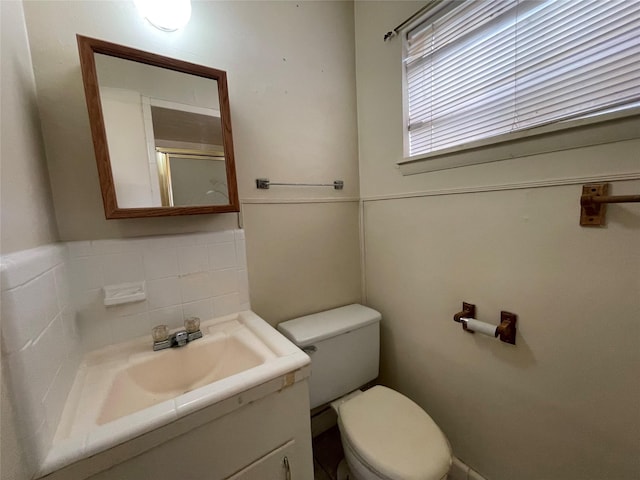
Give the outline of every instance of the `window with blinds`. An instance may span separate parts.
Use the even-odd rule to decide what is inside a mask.
[[[486,1],[440,2],[419,25],[408,31],[405,38],[405,108],[408,122],[408,156],[412,157],[470,144],[507,140],[516,132],[558,122],[634,107],[640,105],[640,0],[487,0]]]

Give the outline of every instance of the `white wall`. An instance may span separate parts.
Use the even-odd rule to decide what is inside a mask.
[[[602,179],[611,181],[614,195],[640,192],[639,139],[411,176],[402,176],[394,165],[402,156],[401,38],[384,43],[381,36],[417,10],[425,2],[356,2],[356,48],[361,190],[364,202],[364,235],[366,302],[383,313],[381,379],[411,397],[426,409],[446,433],[457,456],[488,479],[632,480],[640,475],[637,406],[640,402],[640,333],[638,295],[640,291],[640,209],[632,204],[610,206],[607,228],[589,229],[578,226],[581,183]],[[466,334],[452,318],[464,301],[477,304],[479,319],[496,324],[501,309],[519,314],[516,347],[483,336]],[[640,138],[640,120],[633,121]]]
[[[220,110],[218,95],[217,84],[215,80],[196,76],[105,55],[99,54],[95,56],[98,80],[101,90],[103,86],[135,91],[142,95],[150,98],[210,109]]]
[[[152,182],[157,182],[157,177],[151,177],[150,161],[148,157],[146,131],[140,94],[136,91],[104,87],[100,92],[102,111],[106,127],[106,134],[118,206],[124,208],[160,206],[153,198]]]

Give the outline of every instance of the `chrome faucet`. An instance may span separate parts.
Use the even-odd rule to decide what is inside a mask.
[[[175,333],[170,337],[171,341],[172,347],[180,347],[186,345],[188,342],[188,334],[186,330],[182,330]]]
[[[169,334],[169,330],[167,325],[161,325],[154,327],[152,331],[153,343],[153,350],[156,351],[171,348],[183,347],[188,343],[197,339],[202,338],[203,335],[200,329],[200,320],[196,317],[188,317],[184,323],[185,329]]]

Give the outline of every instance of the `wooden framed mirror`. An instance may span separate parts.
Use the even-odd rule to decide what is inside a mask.
[[[239,211],[239,205],[226,72],[83,36],[77,35],[84,87],[106,219],[222,213]]]

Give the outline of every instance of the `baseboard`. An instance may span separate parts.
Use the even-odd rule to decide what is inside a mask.
[[[458,458],[454,456],[451,468],[447,477],[447,480],[487,480],[481,475],[472,469]]]
[[[311,427],[312,437],[314,438],[328,430],[333,427],[337,424],[337,416],[334,410],[330,407],[325,407],[324,409],[320,409],[320,411],[312,412],[311,421]]]

